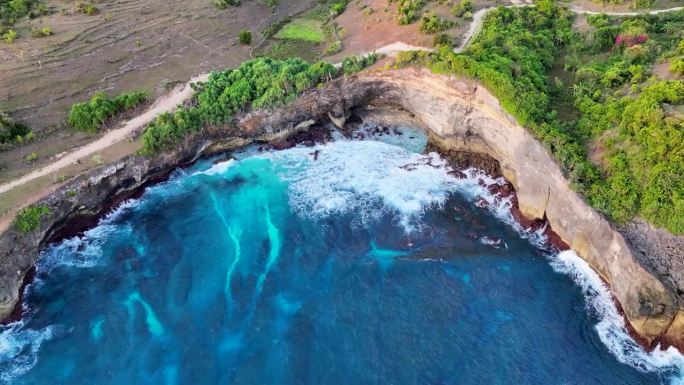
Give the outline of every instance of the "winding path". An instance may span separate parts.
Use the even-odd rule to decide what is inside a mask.
[[[208,80],[209,74],[203,74],[195,77],[185,84],[177,87],[166,95],[158,99],[150,108],[140,115],[128,121],[123,127],[112,130],[99,139],[83,146],[67,154],[53,163],[14,180],[0,185],[0,194],[4,193],[22,185],[60,170],[125,139],[135,132],[141,130],[159,114],[173,111],[191,97],[193,92],[189,84]],[[471,23],[462,42],[458,47],[454,48],[454,52],[459,53],[465,49],[472,39],[480,30],[486,14],[495,7],[488,7],[475,12]],[[682,6],[659,10],[626,12],[602,12],[587,10],[571,4],[561,3],[577,14],[598,14],[603,13],[614,16],[633,16],[641,14],[656,14],[677,11],[684,9]],[[377,49],[374,52],[388,56],[394,56],[401,51],[414,50],[431,51],[432,48],[414,46],[400,42],[396,42]],[[507,7],[516,7],[535,6],[515,0],[515,4],[508,5]],[[32,202],[24,202],[28,204]]]

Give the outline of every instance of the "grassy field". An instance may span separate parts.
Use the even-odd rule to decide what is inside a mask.
[[[296,19],[282,28],[275,36],[277,39],[284,39],[301,40],[315,42],[323,42],[326,38],[320,21],[309,19]]]

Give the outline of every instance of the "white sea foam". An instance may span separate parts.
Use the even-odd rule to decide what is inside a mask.
[[[54,326],[50,326],[37,330],[24,328],[23,322],[20,322],[4,327],[0,334],[0,363],[3,367],[3,370],[0,374],[0,382],[5,383],[11,383],[12,380],[30,370],[36,364],[41,345],[46,341],[54,337],[56,328]]]
[[[616,308],[608,288],[593,269],[572,250],[562,252],[551,258],[551,265],[555,271],[567,274],[579,285],[585,297],[588,310],[598,315],[599,321],[595,327],[601,340],[619,361],[644,372],[667,372],[671,377],[671,384],[684,384],[684,356],[676,349],[672,347],[662,351],[658,346],[653,352],[646,352],[630,337],[626,329],[624,320]]]
[[[409,232],[415,228],[421,215],[427,208],[442,205],[458,185],[458,180],[449,174],[447,163],[434,153],[423,155],[409,152],[400,147],[374,141],[338,141],[309,148],[301,147],[258,155],[273,160],[278,175],[288,182],[290,187],[290,205],[303,216],[320,217],[356,212],[364,222],[375,219],[386,213],[396,214],[399,223]]]
[[[223,161],[212,165],[209,169],[201,171],[196,172],[192,175],[197,175],[201,174],[208,175],[214,175],[223,174],[227,170],[235,165],[236,161],[233,159],[228,159],[230,160]]]
[[[99,222],[99,225],[112,223],[121,217],[124,213],[128,212],[141,204],[139,199],[127,199],[120,204],[115,208],[104,216]]]

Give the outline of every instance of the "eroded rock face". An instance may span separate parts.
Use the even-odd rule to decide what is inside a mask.
[[[680,312],[680,296],[671,286],[663,283],[666,278],[649,273],[632,253],[624,237],[572,190],[552,156],[531,134],[504,111],[496,98],[485,89],[472,82],[436,75],[424,70],[411,69],[362,74],[336,82],[327,88],[301,98],[292,105],[269,114],[262,112],[253,113],[241,121],[257,127],[266,127],[278,131],[280,122],[290,121],[311,111],[320,116],[319,105],[328,112],[335,108],[349,108],[367,103],[389,104],[399,106],[414,116],[427,130],[433,143],[444,151],[464,151],[489,155],[499,162],[502,174],[515,186],[521,214],[530,219],[546,219],[557,235],[592,266],[608,284],[634,329],[648,344],[657,341],[684,341],[684,312]],[[338,110],[334,116],[342,116]]]
[[[591,265],[608,284],[634,329],[648,343],[659,341],[681,344],[684,339],[684,310],[681,306],[680,277],[672,273],[680,264],[655,263],[652,258],[635,257],[625,240],[604,218],[588,206],[570,187],[559,167],[543,146],[502,109],[496,98],[486,90],[471,82],[432,74],[424,70],[401,70],[362,74],[337,80],[326,87],[304,95],[288,106],[269,111],[253,111],[238,117],[237,128],[215,128],[187,141],[174,152],[154,159],[132,157],[95,171],[79,179],[42,201],[50,206],[51,214],[39,230],[30,234],[21,234],[11,230],[0,236],[0,316],[6,316],[16,304],[22,277],[35,262],[40,248],[67,218],[79,213],[100,211],[106,202],[122,191],[137,188],[157,175],[173,170],[183,159],[190,159],[204,152],[226,150],[257,140],[282,141],[291,134],[309,129],[315,122],[330,121],[342,126],[353,107],[375,104],[400,106],[427,129],[432,144],[445,153],[464,152],[484,154],[498,161],[500,172],[515,186],[521,214],[531,220],[546,219],[557,235]],[[683,251],[674,249],[673,256],[682,260]],[[77,190],[77,196],[69,198],[65,193],[70,190]],[[638,246],[649,243],[632,236]]]

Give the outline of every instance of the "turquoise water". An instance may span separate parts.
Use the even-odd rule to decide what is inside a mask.
[[[417,154],[426,143],[422,135],[404,133],[401,140],[395,136],[363,141],[338,140],[330,144],[265,153],[246,151],[233,160],[214,165],[208,160],[176,173],[170,181],[148,189],[139,200],[127,202],[84,235],[49,246],[43,253],[35,283],[29,287],[26,302],[28,313],[22,322],[3,328],[0,337],[0,381],[10,384],[560,384],[655,384],[676,381],[681,358],[673,351],[645,354],[628,339],[600,281],[571,251],[550,256],[533,246],[538,235],[518,233],[507,221],[506,203],[488,195],[481,185],[500,182],[471,171],[468,179],[455,179],[438,156]],[[491,203],[489,210],[476,207],[472,202],[483,197]]]

